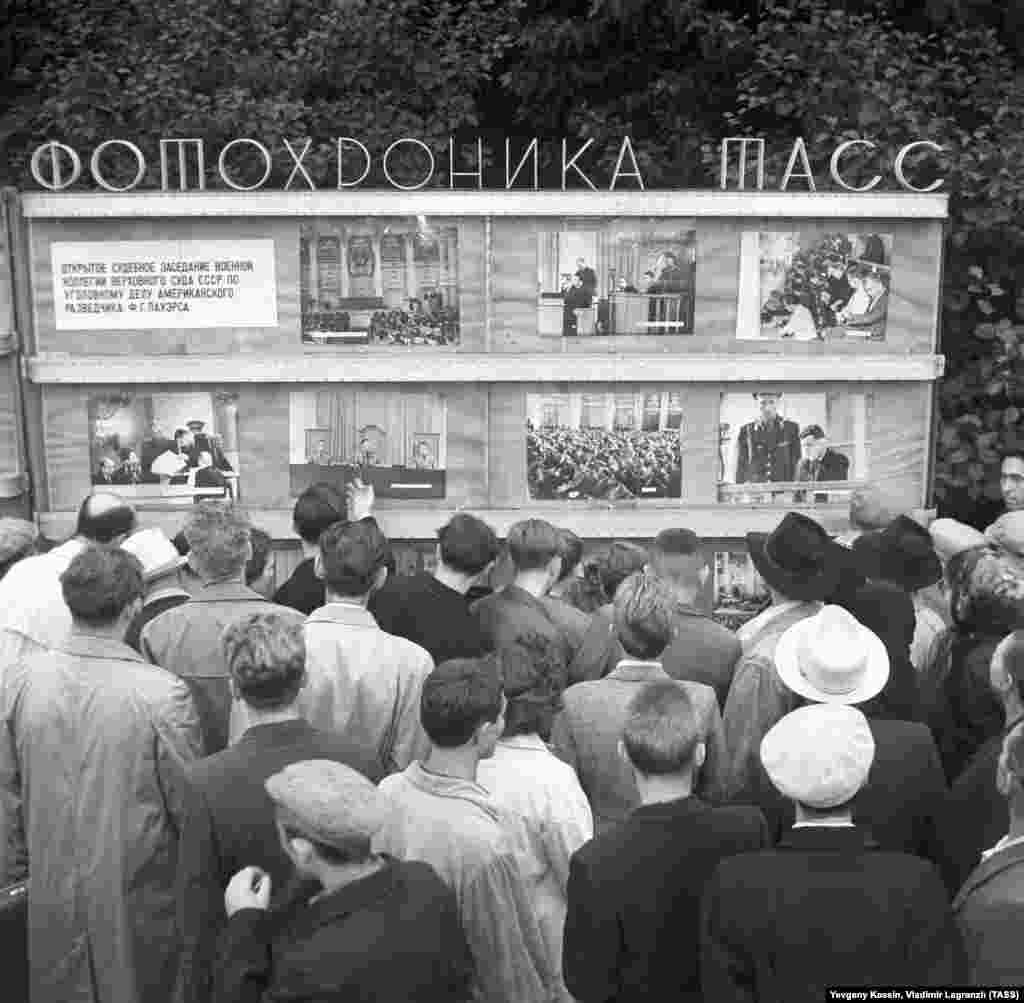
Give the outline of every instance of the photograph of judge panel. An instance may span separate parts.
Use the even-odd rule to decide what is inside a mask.
[[[435,218],[414,217],[331,219],[303,223],[300,232],[301,311],[302,339],[309,344],[395,346],[445,346],[459,343],[458,226]]]
[[[529,497],[538,500],[590,500],[613,501],[681,497],[682,394],[676,392],[651,391],[638,393],[555,393],[527,394],[526,447]]]
[[[848,502],[850,493],[868,479],[870,444],[867,438],[869,394],[844,392],[791,393],[767,392],[722,394],[719,424],[719,500],[726,503],[792,505]]]
[[[147,393],[122,392],[92,395],[87,402],[90,427],[90,457],[93,485],[114,485],[118,493],[135,500],[136,505],[158,507],[188,505],[206,498],[240,498],[240,468],[238,446],[237,394],[229,392],[173,392]]]
[[[646,334],[651,335],[692,334],[696,275],[696,232],[691,221],[612,219],[588,229],[566,228],[542,229],[539,239],[539,330],[543,336],[586,337]]]
[[[294,497],[315,482],[332,483],[342,488],[357,478],[373,486],[377,498],[404,499],[444,498],[446,493],[447,410],[444,396],[435,393],[359,387],[335,386],[290,393],[290,487]]]
[[[893,240],[891,234],[867,233],[834,233],[810,235],[797,232],[748,232],[741,235],[740,290],[737,337],[742,340],[790,340],[794,342],[836,341],[840,339],[885,340],[890,289]]]
[[[757,614],[769,604],[770,596],[766,585],[746,552],[732,551],[719,551],[714,553],[713,606],[713,619],[734,630]]]

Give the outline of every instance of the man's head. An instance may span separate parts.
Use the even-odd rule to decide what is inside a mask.
[[[546,740],[549,736],[553,719],[560,703],[560,697],[568,682],[568,668],[558,649],[542,636],[535,633],[527,633],[502,646],[499,654],[501,674],[506,702],[504,736],[536,733]]]
[[[708,566],[700,549],[699,540],[691,530],[682,528],[672,528],[659,533],[650,549],[650,569],[654,575],[675,588],[690,593],[695,593],[705,584],[709,571]]]
[[[628,577],[643,570],[648,561],[649,555],[645,549],[627,541],[614,541],[609,548],[607,554],[600,563],[600,570],[602,586],[609,600],[614,600],[618,589]]]
[[[320,552],[316,564],[316,572],[325,582],[328,593],[346,598],[362,598],[381,588],[388,574],[387,563],[389,554],[388,541],[374,520],[370,518],[352,522],[337,522],[326,530],[320,538]]]
[[[457,573],[468,576],[480,576],[492,566],[499,552],[498,539],[493,529],[483,521],[469,514],[460,513],[456,515],[444,526],[438,530],[437,554],[439,562]]]
[[[303,491],[296,501],[293,511],[293,527],[305,544],[316,545],[324,531],[334,523],[346,518],[347,508],[344,496],[331,485],[324,483],[316,483]]]
[[[884,529],[895,516],[876,485],[866,485],[862,488],[857,489],[851,494],[849,509],[849,521],[852,528],[863,532]]]
[[[79,510],[75,535],[90,542],[104,544],[119,544],[136,529],[136,515],[134,509],[121,496],[107,492],[96,492],[84,498]]]
[[[205,422],[200,420],[195,419],[186,422],[186,427],[194,436],[203,433],[205,426]]]
[[[71,562],[60,578],[63,598],[75,622],[83,627],[108,630],[120,626],[122,635],[135,613],[140,609],[144,590],[142,566],[135,556],[116,547],[95,545],[86,546]]]
[[[1024,630],[1016,630],[1002,639],[993,653],[990,663],[989,678],[990,688],[1006,709],[1006,719],[1012,719],[1024,714]]]
[[[276,564],[272,546],[272,538],[265,532],[257,528],[251,528],[251,542],[252,554],[245,566],[245,582],[252,589],[267,598],[272,595],[276,584]]]
[[[761,418],[766,421],[774,420],[777,417],[779,400],[781,398],[781,394],[773,392],[763,392],[753,394],[759,404]]]
[[[303,877],[321,878],[329,869],[363,864],[372,858],[372,840],[387,819],[388,805],[386,796],[369,780],[349,767],[329,760],[307,760],[289,765],[266,780],[264,786],[274,806],[279,837],[285,853]]]
[[[583,542],[577,535],[570,530],[563,528],[558,528],[558,532],[560,543],[561,566],[558,579],[559,582],[578,576],[583,557]]]
[[[1005,452],[1002,458],[1000,484],[1003,500],[1008,510],[1013,511],[1024,509],[1024,451],[1014,451]]]
[[[195,443],[193,432],[186,428],[180,428],[175,431],[175,440],[179,448],[185,449],[192,448]]]
[[[509,556],[517,573],[546,571],[553,583],[557,578],[561,569],[561,540],[558,530],[549,522],[538,519],[529,519],[515,524],[509,528],[506,542]]]
[[[505,700],[499,658],[492,654],[477,658],[450,660],[439,665],[424,681],[421,696],[420,719],[425,732],[432,743],[442,749],[470,748],[479,758],[490,758],[504,729]]]
[[[1020,818],[1024,811],[1024,722],[1019,722],[1004,738],[997,767],[996,780],[997,787],[1002,796],[1009,802],[1011,819]]]
[[[821,459],[827,449],[828,443],[825,433],[821,426],[816,424],[810,424],[803,429],[800,436],[803,458],[811,462],[815,462]]]
[[[216,500],[202,502],[194,506],[186,518],[184,532],[189,548],[189,562],[201,578],[208,582],[240,579],[252,552],[251,541],[251,525],[247,514],[233,503]]]
[[[705,747],[699,722],[691,700],[685,689],[674,680],[648,684],[630,701],[622,734],[621,750],[629,764],[642,778],[690,775],[704,763]]]
[[[292,705],[306,681],[305,662],[306,651],[302,624],[277,612],[258,612],[249,614],[227,626],[221,635],[221,646],[230,676],[233,696],[260,712],[286,709]]]
[[[626,579],[616,593],[614,604],[614,623],[618,637],[626,654],[636,659],[646,661],[657,660],[672,639],[674,596],[664,582],[639,571]]]
[[[99,467],[101,476],[108,479],[112,477],[116,470],[116,462],[111,456],[103,456],[100,461]]]
[[[865,292],[872,298],[879,296],[886,290],[885,280],[879,273],[872,271],[865,276],[864,283]]]

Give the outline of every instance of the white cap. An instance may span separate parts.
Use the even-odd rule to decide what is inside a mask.
[[[180,554],[175,546],[160,528],[149,528],[138,531],[130,536],[122,543],[121,548],[135,556],[143,566],[144,578],[148,581],[181,567],[186,563],[187,557]]]

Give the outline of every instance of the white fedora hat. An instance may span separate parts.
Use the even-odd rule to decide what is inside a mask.
[[[779,640],[775,654],[775,664],[779,677],[788,688],[799,695],[815,702],[854,705],[867,701],[879,693],[887,682],[890,670],[888,654],[882,641],[844,608],[827,604],[818,614],[800,621],[785,632]]]
[[[135,556],[143,566],[144,579],[150,580],[183,566],[187,561],[187,557],[180,554],[172,542],[163,531],[157,528],[147,528],[130,535],[122,544],[121,548]]]

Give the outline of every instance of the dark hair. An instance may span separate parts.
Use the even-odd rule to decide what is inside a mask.
[[[110,543],[119,536],[126,536],[133,532],[136,527],[136,515],[134,509],[125,501],[117,495],[105,493],[95,493],[87,496],[80,505],[77,521],[76,534],[95,543],[104,544]]]
[[[341,493],[330,484],[316,483],[304,490],[299,496],[293,509],[293,525],[300,538],[311,545],[318,542],[322,533],[331,525],[347,517],[347,505]]]
[[[642,774],[657,775],[679,773],[692,763],[696,749],[702,737],[696,713],[688,693],[677,681],[653,682],[645,687],[630,701],[623,730],[623,743],[630,760]]]
[[[275,611],[250,613],[228,625],[221,634],[221,648],[226,664],[243,700],[255,709],[274,710],[289,706],[296,699],[305,677],[306,650],[302,623]]]
[[[558,649],[539,633],[529,632],[518,636],[511,642],[503,645],[498,652],[505,696],[507,701],[504,736],[535,733],[546,740],[549,736],[554,716],[559,708],[561,695],[568,682],[568,666]]]
[[[1018,459],[1024,462],[1024,446],[1010,446],[1000,452],[1000,461],[1001,463],[1007,459],[1013,458]]]
[[[669,556],[690,556],[699,552],[699,539],[693,531],[685,528],[671,528],[662,531],[658,534],[653,543],[653,551]]]
[[[661,655],[671,640],[673,627],[672,615],[674,597],[662,581],[641,571],[632,575],[624,581],[616,596],[614,608],[614,623],[619,640],[626,653],[632,657],[645,660],[656,659]]]
[[[119,548],[103,545],[90,545],[74,557],[60,578],[63,597],[74,619],[95,626],[112,625],[129,605],[143,596],[145,591],[142,565],[135,556]]]
[[[547,521],[538,519],[529,519],[515,523],[509,530],[506,543],[509,555],[517,571],[543,570],[553,558],[561,556],[561,542],[558,530]]]
[[[461,513],[456,515],[437,532],[440,549],[440,559],[447,566],[463,574],[476,575],[485,569],[496,557],[499,551],[498,537],[489,525],[473,515]]]
[[[583,542],[577,535],[570,530],[563,528],[557,528],[559,538],[562,563],[558,580],[560,582],[566,580],[581,561],[583,556]]]
[[[331,591],[341,596],[361,596],[369,592],[379,569],[386,566],[390,551],[387,540],[374,519],[369,517],[356,522],[340,521],[333,524],[321,534],[320,545],[325,582]]]
[[[503,694],[502,676],[498,656],[492,653],[478,658],[453,659],[442,663],[429,674],[423,684],[421,696],[420,719],[425,732],[433,744],[443,748],[455,748],[465,745],[482,724],[496,722],[501,713]]]
[[[619,587],[630,575],[642,570],[648,559],[647,551],[638,545],[625,541],[613,541],[601,567],[602,585],[609,601],[613,601]]]
[[[250,539],[252,554],[245,567],[245,581],[248,585],[260,578],[264,573],[272,548],[272,538],[263,530],[253,527],[250,532]]]

